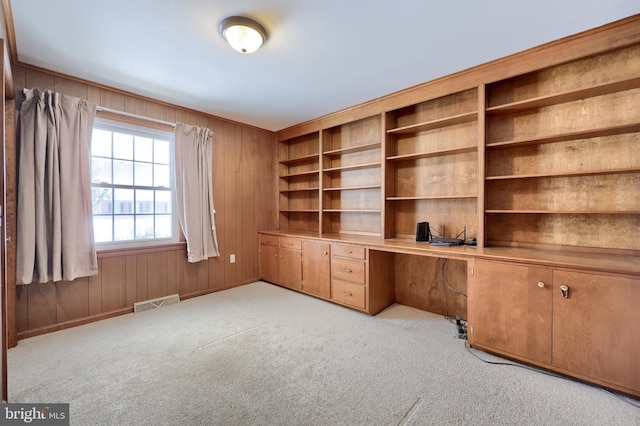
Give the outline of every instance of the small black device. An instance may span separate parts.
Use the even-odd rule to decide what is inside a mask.
[[[430,241],[431,239],[431,234],[429,224],[428,222],[421,222],[417,224],[416,237],[416,241]]]

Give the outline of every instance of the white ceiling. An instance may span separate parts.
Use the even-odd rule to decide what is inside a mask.
[[[270,130],[277,130],[550,41],[639,13],[640,0],[547,0],[527,1],[505,0],[110,0],[12,0],[18,61]],[[252,55],[242,55],[231,49],[218,33],[218,23],[225,17],[239,14],[252,17],[266,26],[270,37],[262,49]]]

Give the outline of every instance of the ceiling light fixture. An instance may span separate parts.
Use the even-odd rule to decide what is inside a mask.
[[[254,52],[260,48],[267,38],[267,34],[265,28],[257,22],[249,18],[240,16],[232,16],[224,19],[220,24],[219,28],[222,35],[231,46],[237,51],[245,54],[249,54]]]

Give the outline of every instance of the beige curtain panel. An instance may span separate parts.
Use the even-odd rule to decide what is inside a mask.
[[[179,221],[187,243],[188,262],[196,262],[219,256],[216,232],[212,177],[212,130],[182,123],[177,123],[175,128],[176,190]]]
[[[33,282],[70,281],[80,277],[96,275],[98,271],[93,233],[90,176],[90,144],[96,108],[95,104],[76,98],[52,92],[33,89],[24,91],[26,98],[20,107],[17,219],[17,284],[28,284]]]

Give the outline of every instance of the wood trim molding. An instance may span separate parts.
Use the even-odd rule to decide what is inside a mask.
[[[9,55],[13,63],[17,64],[18,62],[16,43],[15,30],[12,11],[11,4],[10,0],[2,0],[2,7],[4,15],[5,24],[7,35],[7,39],[9,51]]]

